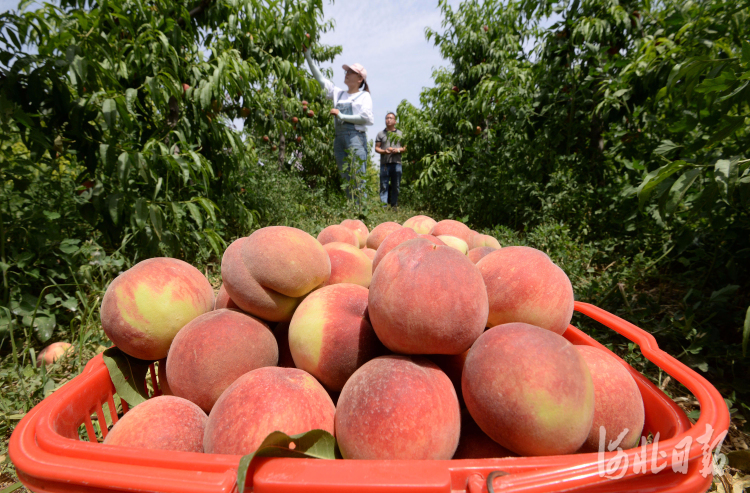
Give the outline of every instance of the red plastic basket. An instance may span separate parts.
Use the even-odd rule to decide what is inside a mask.
[[[721,395],[709,382],[658,348],[653,337],[641,329],[595,306],[577,302],[575,309],[621,334],[639,345],[644,356],[692,392],[701,405],[701,417],[693,427],[679,407],[645,377],[621,360],[634,377],[643,396],[646,418],[643,436],[660,434],[658,443],[623,451],[605,452],[601,461],[598,453],[559,456],[437,461],[369,461],[272,458],[261,460],[249,474],[246,491],[267,492],[458,492],[478,493],[487,491],[540,492],[566,491],[609,492],[622,491],[705,492],[711,484],[711,452],[728,428],[729,414]],[[29,412],[11,435],[9,453],[23,484],[32,491],[69,492],[235,492],[239,456],[158,451],[112,446],[80,440],[78,430],[83,423],[88,435],[100,441],[107,432],[106,426],[96,435],[92,420],[94,414],[99,423],[106,423],[102,405],[107,402],[113,423],[117,421],[113,396],[115,390],[100,355],[89,362],[82,374],[61,388]],[[605,348],[572,325],[563,335],[573,343]],[[688,469],[684,472],[672,470],[674,466],[682,456]],[[651,465],[655,457],[657,466],[667,465],[657,474]],[[628,459],[628,466],[614,470],[619,456],[621,467]],[[646,464],[637,461],[645,449]]]

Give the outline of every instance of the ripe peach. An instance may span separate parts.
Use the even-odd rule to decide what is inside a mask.
[[[449,235],[441,235],[436,237],[444,242],[448,246],[455,249],[465,255],[468,253],[468,247],[467,243],[463,240],[457,237]]]
[[[461,432],[458,446],[453,456],[453,459],[465,459],[498,458],[511,457],[516,455],[493,440],[482,431],[473,419],[468,411],[462,409],[461,418]]]
[[[371,260],[372,261],[373,260],[375,256],[377,251],[373,249],[366,247],[361,249]]]
[[[488,311],[487,293],[479,271],[466,257],[453,248],[435,245],[420,237],[401,244],[384,257],[373,275],[369,296],[369,313],[373,328],[384,345],[395,352],[406,354],[458,354],[468,349],[484,329]]]
[[[321,429],[333,434],[335,408],[330,396],[312,375],[299,369],[272,367],[263,367],[246,373],[233,382],[224,392],[214,406],[207,422],[203,441],[205,453],[243,455],[254,452],[271,432],[280,431],[288,435],[300,434],[315,429]]]
[[[353,283],[368,288],[370,284],[372,276],[372,262],[365,252],[353,245],[341,242],[333,242],[323,245],[329,256],[331,265],[331,275],[324,285],[330,285],[342,283]]]
[[[531,324],[561,334],[567,329],[572,317],[574,300],[572,286],[565,272],[552,262],[546,254],[533,248],[520,246],[512,246],[499,249],[487,255],[475,264],[482,274],[488,294],[490,307],[487,325],[492,326],[506,323],[519,322]]]
[[[488,436],[507,449],[524,456],[553,455],[573,453],[584,443],[590,431],[594,413],[594,390],[591,376],[585,361],[573,345],[558,334],[525,323],[514,323],[496,326],[483,333],[472,346],[464,364],[462,379],[463,395],[467,408],[478,425]]]
[[[490,253],[496,250],[495,248],[484,246],[486,247],[479,247],[471,249],[467,254],[468,258],[475,264],[481,259]]]
[[[429,234],[432,228],[436,223],[436,221],[428,216],[422,215],[418,215],[410,218],[406,220],[402,226],[413,229],[416,233],[421,234]]]
[[[489,235],[479,234],[477,233],[470,237],[471,241],[468,245],[470,250],[475,248],[484,247],[492,247],[493,249],[497,249],[501,248],[501,246],[497,239]]]
[[[204,431],[207,421],[206,413],[193,403],[183,398],[172,396],[158,396],[141,403],[129,410],[111,429],[104,440],[103,444],[149,449],[194,452],[203,452],[203,441]]]
[[[167,375],[170,387],[174,395],[185,398],[196,404],[208,413],[224,390],[235,380],[245,373],[260,367],[277,365],[279,356],[278,346],[272,333],[267,327],[252,317],[239,311],[230,309],[219,309],[198,317],[186,325],[176,336],[170,348],[167,360]]]
[[[152,258],[140,262],[114,279],[108,287],[102,300],[101,313],[102,328],[111,341],[126,354],[142,360],[157,360],[166,356],[173,338],[184,325],[196,317],[214,308],[214,292],[206,277],[196,268],[181,260],[170,258]]]
[[[387,236],[378,247],[376,255],[372,262],[372,272],[374,272],[376,267],[385,256],[388,253],[394,248],[404,242],[418,237],[418,234],[410,228],[402,227]]]
[[[418,238],[423,238],[427,240],[436,245],[443,246],[447,246],[445,242],[444,242],[438,238],[429,234],[418,234]]]
[[[42,366],[43,362],[47,366],[51,365],[56,361],[68,354],[75,352],[75,347],[71,344],[67,342],[56,342],[47,346],[41,350],[36,359],[37,366]]]
[[[336,436],[343,457],[349,459],[382,460],[396,459],[401,460],[450,459],[456,450],[460,433],[460,410],[453,386],[447,376],[435,365],[425,358],[392,355],[376,358],[366,363],[353,374],[344,386],[338,401],[335,420]]]
[[[329,390],[340,391],[351,374],[366,362],[382,353],[384,349],[374,332],[367,315],[368,297],[368,289],[354,284],[335,284],[317,290],[309,295],[296,310],[289,327],[289,345],[296,367],[311,373]]]
[[[227,292],[223,284],[221,285],[215,301],[214,310],[222,309],[223,308],[240,309],[240,307],[236,305]]]
[[[352,230],[355,234],[359,242],[359,248],[364,248],[366,245],[366,240],[369,235],[369,231],[363,221],[357,220],[347,219],[343,221],[342,220],[341,225]]]
[[[448,235],[457,237],[468,243],[473,234],[471,229],[463,223],[453,220],[448,219],[437,222],[429,232],[434,236]]]
[[[464,364],[469,351],[469,350],[459,354],[443,355],[441,354],[428,356],[430,360],[436,364],[449,378],[453,384],[460,404],[463,405],[463,400],[461,382]]]
[[[589,346],[575,346],[588,365],[593,380],[595,401],[593,423],[587,439],[581,448],[580,452],[595,452],[599,450],[600,432],[600,427],[604,426],[607,444],[620,435],[625,429],[629,430],[621,442],[621,448],[626,449],[636,447],[639,443],[644,424],[645,417],[643,400],[635,380],[622,363],[616,358],[601,349]]]
[[[369,234],[366,243],[366,247],[377,250],[385,238],[391,233],[402,228],[402,226],[394,222],[385,222],[376,226]]]
[[[323,229],[317,236],[318,241],[323,245],[333,242],[344,242],[355,246],[359,249],[359,241],[356,234],[353,230],[341,225],[332,225]]]

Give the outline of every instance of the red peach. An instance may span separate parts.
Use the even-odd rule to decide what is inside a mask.
[[[434,236],[448,235],[457,237],[468,243],[473,234],[471,229],[463,223],[453,220],[448,219],[437,222],[429,232]]]
[[[49,366],[66,355],[74,352],[76,348],[67,342],[55,342],[41,350],[36,359],[37,366],[42,366],[42,364]]]
[[[454,236],[448,235],[441,235],[436,237],[444,242],[448,246],[455,249],[465,255],[468,253],[468,246],[466,242],[460,238]]]
[[[404,242],[418,237],[418,234],[410,228],[402,227],[388,235],[381,243],[378,248],[375,257],[372,262],[372,272],[374,272],[377,266],[388,253],[394,248]]]
[[[359,248],[364,248],[366,245],[366,240],[369,235],[369,231],[365,224],[360,220],[345,219],[347,220],[342,221],[341,225],[354,231],[357,238],[359,242]]]
[[[223,282],[221,286],[215,300],[214,310],[223,309],[221,308],[241,309],[231,298],[227,292],[225,288]]]
[[[501,246],[497,239],[489,235],[479,234],[478,233],[471,236],[471,241],[472,242],[468,243],[470,250],[481,247],[492,247],[493,249],[497,249],[501,248]]]
[[[366,247],[361,249],[371,260],[373,260],[377,252],[376,250],[369,248]]]
[[[328,252],[331,264],[331,275],[324,285],[330,285],[342,283],[353,283],[368,288],[370,284],[372,276],[372,262],[367,255],[360,249],[353,245],[341,242],[332,242],[324,245],[324,249]]]
[[[372,230],[368,236],[366,243],[366,247],[376,250],[388,235],[393,232],[402,228],[402,226],[394,222],[385,222],[378,225],[374,228]]]
[[[479,247],[471,249],[467,254],[468,258],[476,265],[478,261],[490,253],[496,250],[496,249],[492,247],[488,247]]]
[[[432,228],[436,223],[436,221],[428,216],[422,215],[418,215],[410,218],[406,220],[402,226],[413,229],[416,233],[421,234],[429,234]]]
[[[344,242],[355,246],[359,249],[359,241],[356,234],[353,230],[341,225],[332,225],[325,228],[318,234],[317,239],[322,245],[333,242]]]
[[[453,456],[453,459],[467,459],[498,458],[511,457],[516,455],[493,440],[483,432],[473,419],[468,411],[462,410],[461,417],[461,432],[458,446]]]

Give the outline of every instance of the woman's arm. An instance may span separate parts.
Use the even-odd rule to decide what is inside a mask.
[[[358,104],[361,108],[360,112],[354,115],[343,115],[339,113],[337,116],[342,121],[348,123],[359,125],[374,125],[374,117],[372,107],[372,100],[369,93],[365,92],[362,96],[362,101]]]
[[[317,81],[321,86],[325,88],[326,86],[325,82],[328,81],[322,75],[318,68],[315,64],[311,57],[309,48],[304,53],[310,69],[313,75]]]

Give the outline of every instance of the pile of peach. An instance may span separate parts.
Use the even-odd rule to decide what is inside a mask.
[[[296,228],[278,226],[263,228],[230,244],[222,257],[222,285],[217,297],[205,276],[185,262],[167,258],[147,259],[114,279],[104,296],[101,312],[103,330],[119,349],[136,358],[158,361],[160,387],[164,394],[132,408],[109,432],[105,444],[224,454],[250,454],[273,430],[292,435],[320,428],[333,434],[345,459],[440,459],[565,454],[598,450],[602,430],[610,443],[622,434],[622,448],[637,446],[644,423],[644,406],[634,378],[619,360],[601,349],[573,345],[562,336],[571,321],[574,301],[572,285],[566,274],[544,252],[524,246],[501,247],[495,238],[475,232],[461,222],[417,216],[401,225],[387,221],[370,230],[358,219],[325,228],[316,238]]]

